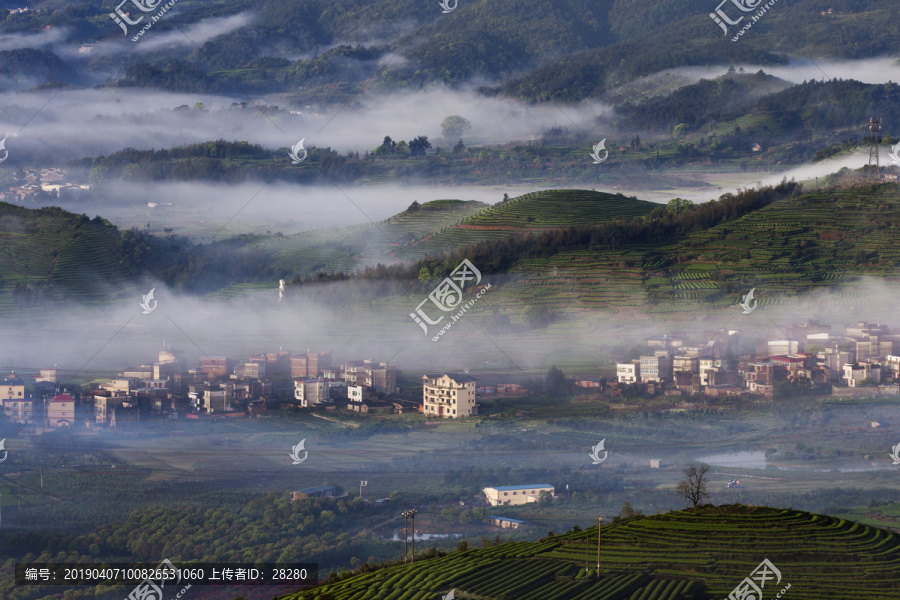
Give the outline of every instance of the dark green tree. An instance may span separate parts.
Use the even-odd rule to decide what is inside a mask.
[[[547,395],[553,397],[564,396],[570,392],[569,386],[562,371],[554,366],[548,371],[544,388]]]
[[[431,148],[432,146],[428,140],[427,136],[418,136],[409,142],[410,155],[414,157],[417,156],[424,156],[427,150]]]

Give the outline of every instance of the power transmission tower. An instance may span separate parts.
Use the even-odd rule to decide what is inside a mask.
[[[881,130],[881,118],[871,117],[869,123],[870,138],[869,159],[868,165],[871,172],[874,165],[874,173],[873,177],[877,180],[880,179],[880,156],[878,142],[879,144],[879,133]]]

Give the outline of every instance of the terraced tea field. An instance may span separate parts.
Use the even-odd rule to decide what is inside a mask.
[[[479,242],[501,240],[517,233],[544,231],[566,226],[596,224],[615,219],[646,215],[655,208],[656,204],[622,196],[582,190],[553,190],[527,194],[493,206],[474,201],[438,200],[424,203],[415,211],[405,211],[385,221],[336,229],[315,230],[287,236],[259,238],[245,245],[249,249],[260,249],[271,255],[276,266],[305,276],[318,272],[353,272],[369,265],[409,262],[453,251],[462,246]]]
[[[286,597],[295,600],[361,600],[375,598],[390,600],[421,600],[438,598],[454,589],[456,598],[540,600],[664,600],[725,598],[767,558],[780,572],[780,578],[764,583],[764,597],[773,597],[790,583],[789,596],[798,600],[858,600],[862,598],[885,600],[900,599],[900,536],[881,529],[838,518],[785,509],[732,505],[633,518],[603,527],[600,543],[600,573],[596,578],[597,550],[597,527],[535,542],[508,543],[370,572]]]
[[[900,261],[900,186],[884,185],[874,195],[868,190],[844,190],[807,194],[797,198],[787,198],[731,222],[695,232],[665,245],[631,246],[624,250],[589,248],[561,252],[548,259],[520,261],[512,271],[525,276],[518,284],[524,290],[548,285],[569,291],[569,296],[552,303],[555,311],[572,312],[574,298],[579,309],[641,306],[648,313],[688,313],[711,307],[724,307],[739,303],[739,293],[726,291],[725,282],[736,282],[744,293],[755,286],[760,307],[794,306],[808,292],[829,289],[828,302],[839,309],[876,310],[886,309],[885,299],[865,293],[861,275],[877,276],[883,281],[897,281],[895,270]]]

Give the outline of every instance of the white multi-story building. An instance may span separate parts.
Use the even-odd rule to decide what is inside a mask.
[[[640,362],[633,362],[631,363],[617,363],[617,379],[618,383],[631,384],[636,383],[640,380],[641,368]]]
[[[551,485],[542,483],[535,484],[512,486],[500,486],[484,488],[483,491],[487,500],[492,506],[503,505],[518,505],[530,503],[538,501],[542,492],[548,492],[552,498],[555,492],[555,488]]]
[[[328,380],[316,378],[317,379],[299,379],[294,382],[295,388],[294,392],[295,398],[300,403],[301,407],[310,407],[328,401],[330,398],[329,394],[330,386]]]
[[[443,374],[429,374],[423,375],[423,403],[425,415],[440,416],[446,418],[459,418],[477,415],[476,392],[476,379],[471,376],[451,373]]]
[[[351,402],[362,402],[364,399],[364,390],[363,386],[347,386],[347,390],[348,400]]]

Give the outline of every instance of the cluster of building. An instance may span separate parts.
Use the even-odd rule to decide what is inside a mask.
[[[7,420],[13,423],[48,427],[55,427],[74,423],[76,401],[69,395],[56,393],[57,369],[42,369],[34,379],[34,395],[27,395],[25,381],[12,373],[0,382],[0,405]]]
[[[90,190],[90,186],[70,182],[66,171],[54,168],[46,169],[37,169],[29,168],[16,175],[16,185],[11,186],[7,191],[0,191],[0,201],[16,203],[29,199],[34,200],[36,194],[41,193],[62,200],[71,200],[76,199],[82,194]]]
[[[43,369],[34,377],[33,394],[26,394],[25,381],[14,373],[1,382],[0,403],[8,421],[39,427],[55,427],[85,422],[91,426],[115,427],[143,420],[184,418],[257,416],[285,405],[301,408],[345,409],[364,414],[416,412],[435,417],[458,418],[477,415],[476,380],[468,375],[449,373],[423,375],[423,401],[399,396],[397,364],[365,360],[348,361],[333,366],[331,351],[309,351],[299,354],[282,350],[250,356],[246,361],[238,362],[226,356],[204,356],[192,368],[181,354],[164,344],[156,362],[127,368],[111,380],[93,386],[89,393],[61,395],[57,369]]]
[[[434,418],[463,418],[478,415],[478,396],[513,396],[528,393],[517,384],[479,385],[472,375],[456,373],[429,373],[422,376],[422,401],[399,396],[396,364],[359,359],[334,366],[330,350],[295,354],[284,350],[251,356],[241,363],[226,356],[205,356],[192,369],[178,352],[164,345],[155,363],[127,368],[112,380],[94,386],[89,393],[61,395],[56,369],[42,369],[34,376],[33,395],[26,394],[25,381],[13,373],[0,383],[0,403],[8,421],[40,427],[56,427],[82,421],[91,425],[115,427],[127,422],[155,419],[258,416],[286,404],[300,408],[345,409],[363,414],[418,412]],[[634,386],[642,394],[730,396],[753,394],[772,397],[778,382],[789,382],[841,396],[881,393],[900,394],[900,332],[893,332],[885,325],[860,322],[836,334],[829,326],[814,321],[786,328],[785,337],[745,340],[741,330],[720,331],[700,345],[692,345],[687,336],[669,335],[646,338],[647,353],[629,362],[616,363],[616,381],[599,378],[576,378],[575,385],[583,389],[593,389],[615,396]]]
[[[900,393],[900,333],[891,332],[887,326],[862,322],[846,326],[843,333],[832,332],[831,327],[811,321],[804,324],[788,327],[781,338],[768,337],[749,340],[750,352],[741,330],[728,330],[717,333],[701,345],[691,345],[685,336],[669,335],[646,338],[648,353],[630,361],[616,363],[616,383],[610,386],[611,391],[621,391],[621,385],[639,385],[645,393],[687,394],[702,393],[711,396],[731,396],[749,393],[772,397],[777,381],[788,381],[826,390],[839,395],[851,395],[841,388],[873,388],[882,393]],[[604,387],[604,381],[593,379],[575,382],[582,387]]]

